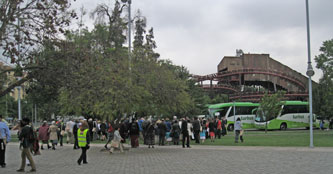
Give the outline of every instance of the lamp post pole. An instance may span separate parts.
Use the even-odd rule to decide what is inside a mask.
[[[308,0],[306,0],[306,14],[307,32],[307,45],[308,51],[307,49],[308,55],[308,65],[306,74],[308,75],[309,81],[309,101],[310,120],[310,148],[312,148],[314,147],[313,142],[313,118],[312,101],[312,82],[311,78],[314,74],[314,71],[312,67],[311,63],[310,38],[310,34],[309,17],[309,11]]]
[[[21,120],[22,120],[21,111],[21,86],[19,86],[17,87],[18,93],[18,119]],[[20,80],[20,78],[17,79]]]

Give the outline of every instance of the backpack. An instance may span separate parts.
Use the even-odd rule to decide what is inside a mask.
[[[131,131],[137,131],[138,129],[138,127],[136,123],[134,121],[131,125]]]
[[[36,141],[37,137],[37,135],[31,126],[30,129],[28,136],[28,141],[31,145],[32,144]]]

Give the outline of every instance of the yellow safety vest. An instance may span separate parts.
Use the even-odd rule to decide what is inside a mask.
[[[78,129],[78,146],[81,147],[85,147],[87,144],[86,136],[88,131],[88,129],[86,129],[83,131],[80,130],[82,129]]]

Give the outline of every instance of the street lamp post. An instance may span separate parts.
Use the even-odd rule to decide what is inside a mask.
[[[314,71],[311,64],[311,59],[310,42],[310,35],[309,18],[309,11],[308,0],[306,0],[306,14],[307,32],[307,41],[308,51],[307,49],[308,55],[308,64],[307,71],[306,73],[309,79],[309,102],[310,120],[310,148],[312,148],[314,147],[313,142],[313,119],[312,102],[312,82],[311,78],[314,74]]]
[[[21,111],[21,86],[18,86],[16,87],[18,91],[18,119],[21,120],[22,120]],[[17,77],[18,80],[22,79],[20,78],[22,77]]]
[[[131,50],[131,0],[122,0],[123,3],[128,3],[128,7],[127,5],[128,9],[128,48],[129,64],[129,70],[131,70],[131,54],[130,56]]]

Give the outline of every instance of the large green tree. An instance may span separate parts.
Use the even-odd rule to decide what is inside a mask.
[[[24,69],[27,73],[29,69],[39,68],[36,64],[35,58],[33,53],[44,45],[44,40],[57,40],[64,31],[66,27],[70,25],[71,19],[76,18],[76,13],[72,10],[70,10],[70,0],[64,0],[48,1],[44,0],[0,0],[0,48],[3,56],[9,59],[12,64],[16,64],[16,68],[2,70],[1,74],[10,71],[18,71],[17,75],[21,76]],[[0,90],[0,97],[5,95],[11,91],[14,87],[34,78],[29,73],[20,80],[14,80],[8,83],[7,87]]]
[[[324,40],[322,47],[320,47],[321,54],[320,54],[314,58],[317,64],[316,67],[322,70],[323,74],[319,81],[319,85],[317,85],[314,89],[314,112],[324,118],[333,118],[333,111],[332,113],[333,107],[333,39],[325,41]]]

